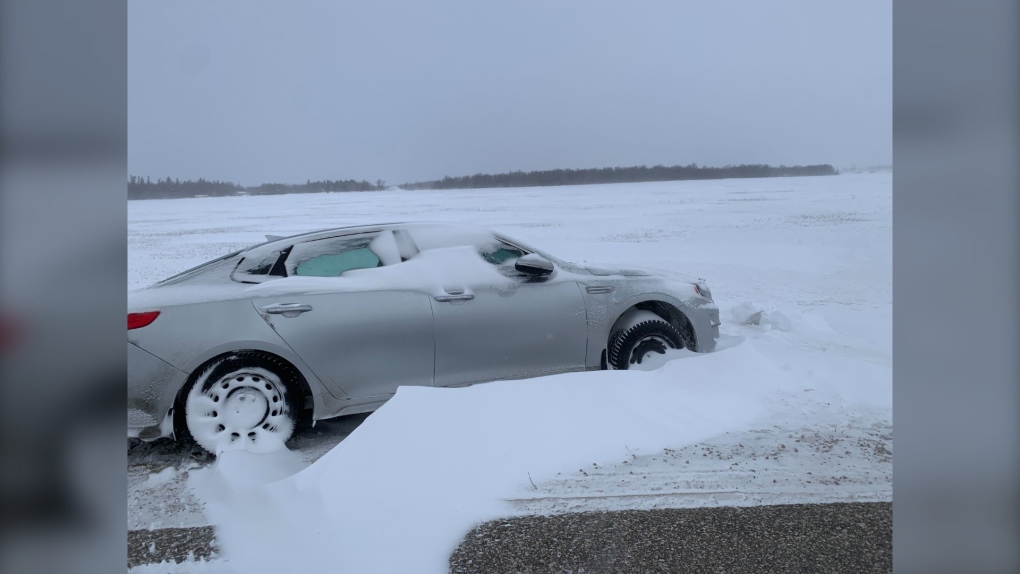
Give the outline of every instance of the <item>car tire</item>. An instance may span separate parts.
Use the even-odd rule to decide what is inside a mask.
[[[299,375],[293,367],[272,355],[249,352],[232,354],[213,361],[200,371],[183,397],[184,429],[199,446],[216,455],[228,450],[246,450],[254,452],[269,452],[281,448],[293,433],[298,416]]]
[[[661,318],[642,321],[620,331],[611,339],[608,351],[608,362],[613,369],[622,370],[639,368],[644,358],[650,353],[664,354],[669,349],[684,349],[683,336],[674,326]]]

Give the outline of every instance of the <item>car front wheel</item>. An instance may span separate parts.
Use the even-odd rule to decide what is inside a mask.
[[[615,369],[622,370],[642,368],[642,362],[656,354],[664,354],[669,350],[680,349],[684,348],[683,338],[679,331],[671,324],[660,318],[655,318],[639,322],[617,333],[611,340],[608,352],[608,363]]]
[[[224,451],[241,449],[256,452],[266,452],[278,449],[288,440],[293,432],[297,416],[296,397],[288,383],[294,375],[286,364],[269,356],[254,353],[231,355],[213,363],[198,376],[187,395],[184,406],[186,425],[195,442],[208,451],[217,455]]]

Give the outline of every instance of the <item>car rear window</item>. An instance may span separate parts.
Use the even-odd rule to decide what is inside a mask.
[[[282,267],[277,265],[283,250],[278,250],[265,254],[250,254],[241,259],[231,275],[232,280],[244,283],[260,283],[269,279],[283,276]]]

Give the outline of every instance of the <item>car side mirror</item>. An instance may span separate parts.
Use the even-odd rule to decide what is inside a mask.
[[[519,272],[529,275],[536,276],[543,276],[551,274],[554,270],[554,266],[552,262],[537,254],[532,253],[523,256],[518,259],[515,264],[515,269]]]

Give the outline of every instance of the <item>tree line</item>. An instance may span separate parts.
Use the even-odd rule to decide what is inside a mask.
[[[203,179],[183,181],[169,177],[152,182],[150,178],[131,175],[128,180],[128,199],[159,199],[203,196],[214,197],[237,195],[268,195],[298,193],[371,191],[381,190],[385,182],[380,180],[375,184],[366,181],[344,180],[330,180],[314,181],[308,180],[303,184],[290,184],[268,183],[246,187],[232,182],[212,181]]]
[[[678,165],[669,167],[658,165],[652,167],[640,166],[619,168],[563,169],[524,172],[519,171],[497,174],[478,174],[460,177],[445,177],[441,180],[404,184],[399,187],[406,189],[452,189],[514,187],[528,187],[614,183],[632,183],[654,181],[696,180],[709,179],[837,175],[839,171],[829,164],[801,166],[771,166],[763,164],[748,164],[720,167],[702,167],[692,163],[685,166]]]
[[[525,172],[521,170],[497,174],[480,174],[458,177],[445,177],[440,180],[401,184],[401,188],[411,190],[529,187],[660,181],[836,175],[840,172],[828,164],[801,166],[771,166],[764,164],[748,164],[720,167],[703,167],[692,163],[685,166],[647,166],[580,169],[563,169]],[[150,178],[131,175],[128,182],[128,199],[148,199],[242,195],[268,195],[298,193],[379,191],[385,188],[385,181],[328,180],[316,181],[307,180],[304,184],[267,183],[246,187],[231,182],[211,181],[200,178],[196,181],[165,178],[152,182]]]

